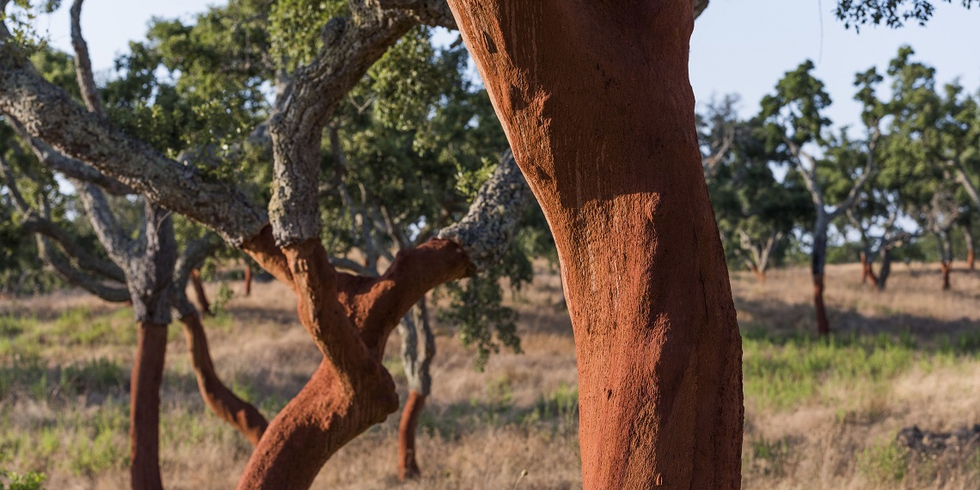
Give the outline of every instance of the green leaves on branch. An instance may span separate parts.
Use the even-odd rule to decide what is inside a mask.
[[[271,53],[278,67],[290,72],[300,65],[310,62],[323,46],[323,30],[331,19],[350,15],[349,4],[346,0],[279,0],[272,4],[269,15],[269,31],[272,40]]]

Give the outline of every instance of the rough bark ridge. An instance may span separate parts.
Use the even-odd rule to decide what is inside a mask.
[[[721,243],[704,182],[694,120],[694,100],[687,74],[689,41],[693,25],[692,2],[605,1],[593,2],[494,0],[449,0],[455,19],[484,80],[518,162],[547,218],[556,241],[576,340],[580,396],[580,435],[584,488],[739,488],[742,438],[741,346]]]

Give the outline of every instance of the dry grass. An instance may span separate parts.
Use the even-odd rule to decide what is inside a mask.
[[[978,335],[980,275],[955,273],[952,292],[941,293],[938,268],[897,265],[885,294],[858,285],[859,267],[848,265],[828,268],[827,299],[832,324],[840,332],[839,341],[829,345],[806,337],[812,326],[809,277],[805,269],[774,270],[763,287],[749,274],[735,273],[732,282],[746,343],[746,427],[743,454],[743,484],[747,488],[979,488],[980,457],[973,453],[920,461],[891,444],[899,428],[915,424],[929,430],[950,430],[980,422],[980,368]],[[472,370],[473,354],[460,346],[449,326],[437,324],[438,353],[433,366],[435,387],[420,423],[419,456],[424,478],[404,485],[395,478],[397,416],[375,427],[340,451],[323,469],[314,488],[494,489],[579,488],[574,344],[557,277],[541,266],[531,288],[508,300],[519,313],[524,354],[501,353],[492,357],[484,373]],[[0,303],[0,467],[20,472],[36,470],[48,474],[47,488],[127,488],[127,384],[135,337],[128,313],[75,292]],[[256,284],[251,298],[234,297],[220,317],[207,321],[216,365],[228,384],[273,415],[313,371],[320,356],[296,321],[289,291],[276,283]],[[245,440],[206,411],[198,395],[177,325],[171,332],[165,384],[162,465],[168,489],[233,487],[251,449]],[[389,345],[386,363],[402,385],[396,335]]]

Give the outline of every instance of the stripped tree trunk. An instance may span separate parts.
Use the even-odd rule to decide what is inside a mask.
[[[210,306],[200,275],[199,269],[194,269],[191,273],[190,277],[195,295],[201,314],[208,316],[212,316],[212,312]]]
[[[248,298],[251,294],[251,292],[253,277],[253,272],[249,264],[246,262],[244,266],[244,296]]]
[[[741,346],[720,238],[707,195],[694,123],[694,100],[687,74],[689,39],[693,25],[692,2],[591,2],[500,0],[449,0],[450,7],[489,92],[517,160],[544,211],[556,241],[575,338],[580,390],[580,441],[584,488],[737,488],[740,484],[742,431]]]
[[[890,274],[892,257],[890,252],[890,248],[882,247],[879,252],[881,259],[881,264],[879,271],[877,286],[879,291],[884,291],[886,287],[886,284]]]
[[[973,239],[972,232],[969,226],[963,226],[964,238],[967,250],[967,264],[968,270],[973,271],[975,270],[975,248]]]
[[[827,236],[827,229],[829,222],[827,215],[818,208],[818,215],[813,235],[813,248],[811,254],[811,272],[814,289],[814,304],[818,334],[822,336],[828,335],[830,331],[824,300],[824,273],[826,258]]]
[[[269,423],[254,406],[242,400],[223,384],[216,374],[209,351],[206,335],[198,314],[195,310],[193,313],[183,315],[180,319],[184,326],[184,331],[200,394],[208,407],[220,418],[226,421],[246,437],[253,446],[257,444]]]
[[[869,264],[867,259],[867,255],[865,251],[861,251],[859,257],[860,255],[860,261],[862,273],[861,282],[862,284],[866,284],[868,279],[869,273]]]
[[[131,415],[130,436],[131,486],[133,490],[158,490],[163,489],[159,466],[159,426],[160,392],[162,382],[167,339],[167,325],[162,325],[140,322],[138,346],[131,379]]]
[[[404,407],[399,427],[398,473],[400,479],[404,480],[418,477],[420,473],[416,457],[415,438],[418,420],[431,389],[431,377],[429,368],[435,353],[435,339],[430,327],[425,299],[423,298],[403,320],[398,327],[402,340],[402,357],[406,376],[409,386],[409,395]]]

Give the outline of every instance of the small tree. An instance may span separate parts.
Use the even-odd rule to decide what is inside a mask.
[[[865,110],[864,121],[867,126],[867,140],[860,142],[851,141],[845,129],[836,137],[828,134],[831,121],[821,113],[832,103],[822,82],[812,76],[813,62],[806,61],[793,71],[787,73],[777,84],[775,93],[763,98],[761,118],[768,124],[770,144],[801,177],[811,197],[816,217],[812,229],[811,271],[814,287],[814,301],[819,335],[828,335],[830,330],[823,299],[828,228],[835,219],[843,215],[858,199],[861,189],[871,176],[874,168],[875,152],[881,133],[879,127],[880,118],[874,110]],[[873,96],[873,88],[881,79],[873,74],[859,75],[857,84],[863,88],[858,97],[869,91]],[[815,144],[825,155],[821,158],[816,157],[806,147]]]

